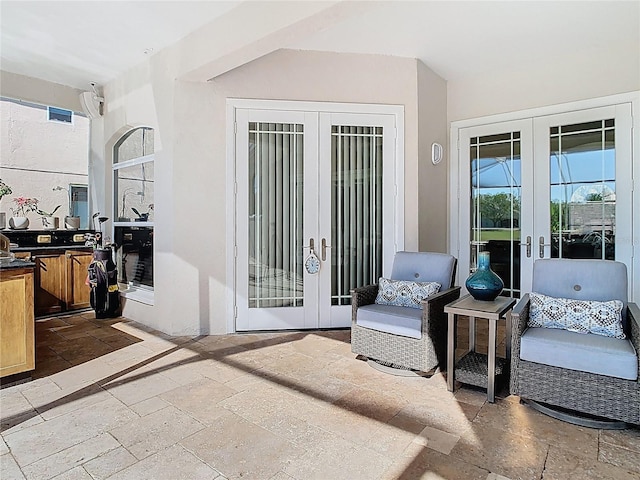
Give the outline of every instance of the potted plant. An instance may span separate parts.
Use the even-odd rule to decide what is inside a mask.
[[[41,216],[44,230],[54,230],[59,228],[59,217],[53,217],[54,213],[62,206],[60,205],[56,206],[50,213],[38,208],[37,209],[37,203],[34,210],[37,214]]]
[[[11,188],[1,179],[0,180],[0,200],[5,196],[11,194],[12,192]],[[0,229],[2,229],[6,228],[6,213],[4,212],[0,212]]]
[[[139,222],[147,222],[149,219],[150,212],[148,211],[144,213],[139,212],[136,208],[132,207],[131,209],[137,216],[138,217],[134,219],[134,221]]]
[[[15,197],[13,200],[15,208],[11,208],[12,216],[9,222],[10,228],[15,229],[27,229],[29,225],[29,219],[26,215],[28,212],[37,210],[38,199],[34,198],[20,197]]]

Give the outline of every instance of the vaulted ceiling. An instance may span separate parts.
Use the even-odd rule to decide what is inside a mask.
[[[1,52],[0,69],[6,71],[83,89],[92,81],[103,84],[181,39],[211,24],[222,25],[216,45],[228,46],[223,55],[235,54],[235,61],[226,59],[224,68],[229,69],[279,48],[390,55],[418,58],[448,81],[480,73],[498,72],[530,65],[544,66],[546,61],[576,56],[597,60],[609,54],[627,56],[634,62],[640,54],[640,1],[461,1],[281,2],[205,1],[4,1],[0,3]],[[264,27],[264,21],[275,24],[261,50],[252,46],[230,48],[234,44],[243,45],[243,39]],[[315,19],[312,28],[292,28],[306,17]],[[273,15],[264,15],[266,5]]]

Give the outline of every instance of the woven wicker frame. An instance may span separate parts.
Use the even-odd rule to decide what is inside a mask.
[[[521,335],[527,327],[527,320],[529,316],[529,300],[527,294],[511,312],[512,330],[512,345],[510,393],[528,399],[580,412],[633,424],[640,425],[640,361],[638,369],[638,380],[633,381],[561,368],[520,360]],[[628,324],[627,333],[637,353],[640,352],[640,311],[636,304],[629,303],[627,313]]]
[[[375,330],[357,325],[356,320],[357,308],[374,303],[378,290],[378,285],[370,285],[352,290],[352,312],[351,349],[353,353],[365,356],[371,359],[394,364],[415,370],[428,371],[438,366],[446,370],[447,352],[447,316],[444,312],[444,306],[460,297],[460,287],[454,287],[433,295],[422,301],[422,335],[420,339],[416,339]]]

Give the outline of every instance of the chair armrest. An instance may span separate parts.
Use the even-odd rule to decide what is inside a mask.
[[[378,290],[378,285],[374,284],[356,288],[351,290],[352,300],[352,304],[354,312],[358,307],[366,305],[373,304],[377,296]]]
[[[510,394],[519,395],[519,379],[518,375],[520,359],[521,336],[527,328],[530,306],[530,299],[528,294],[524,294],[514,307],[507,315],[507,321],[511,322],[512,331],[511,340],[510,377]]]
[[[527,326],[529,316],[530,302],[529,295],[525,294],[516,304],[510,313],[512,329],[512,335],[513,337],[522,335]]]
[[[461,287],[456,286],[437,293],[428,297],[421,302],[423,313],[422,332],[424,334],[428,332],[430,328],[429,324],[433,322],[442,323],[445,331],[446,331],[447,320],[446,315],[444,312],[444,307],[450,303],[456,300],[460,297]]]
[[[637,304],[630,302],[627,305],[627,318],[629,329],[629,338],[635,348],[636,352],[640,354],[640,309]],[[640,381],[640,362],[638,362],[638,381]]]

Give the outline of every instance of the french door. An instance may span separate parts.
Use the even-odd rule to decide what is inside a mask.
[[[237,331],[345,327],[351,322],[351,289],[376,282],[389,269],[395,249],[395,116],[387,115],[296,111],[237,109],[236,114],[236,304],[237,310],[236,327]]]
[[[468,196],[461,195],[459,220],[461,279],[474,270],[478,251],[490,251],[492,268],[505,282],[504,295],[518,297],[524,292],[531,291],[532,264],[538,258],[594,258],[618,260],[632,267],[632,165],[631,104],[620,104],[611,106],[459,129],[460,192],[468,192]]]

